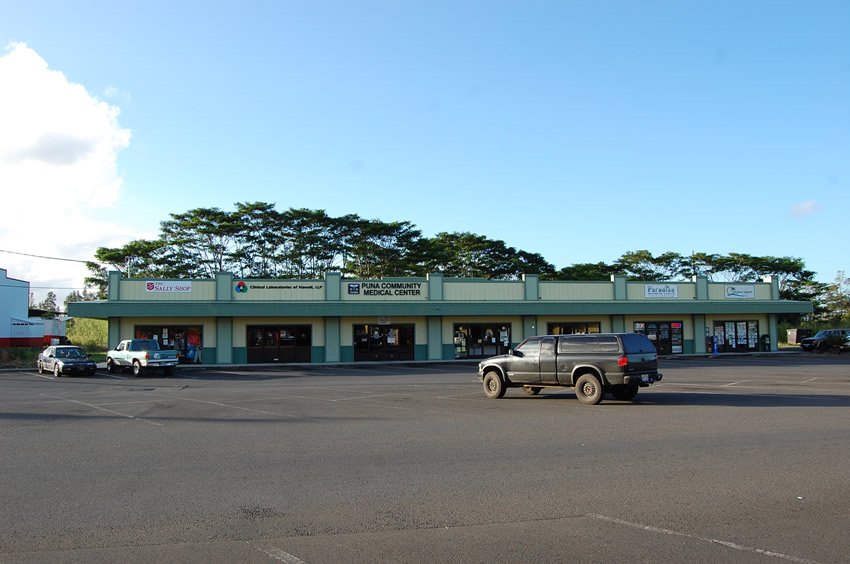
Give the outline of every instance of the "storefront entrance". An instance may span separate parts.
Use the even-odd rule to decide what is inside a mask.
[[[600,333],[601,327],[601,323],[597,322],[555,322],[547,324],[547,335],[554,335],[581,334]]]
[[[157,341],[162,349],[178,351],[179,363],[202,363],[202,347],[203,343],[202,326],[169,325],[167,326],[136,326],[135,331],[135,339],[152,339]]]
[[[354,341],[354,361],[380,361],[403,360],[414,360],[415,324],[367,324],[353,326]]]
[[[272,326],[247,326],[247,363],[307,363],[311,362],[312,330],[311,325],[276,325]]]
[[[484,323],[454,324],[454,338],[455,358],[483,358],[507,353],[511,345],[511,324],[505,322],[499,323]]]
[[[714,335],[717,345],[717,352],[725,353],[732,352],[753,352],[759,350],[759,326],[758,321],[752,320],[746,321],[715,321],[713,325],[714,331]]]
[[[673,354],[680,354],[684,352],[683,343],[683,323],[678,321],[643,321],[634,323],[634,332],[644,334],[653,342],[658,354],[666,355]]]

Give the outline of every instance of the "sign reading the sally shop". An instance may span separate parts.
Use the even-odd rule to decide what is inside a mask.
[[[192,282],[190,281],[173,282],[155,281],[145,281],[145,291],[148,293],[192,293]]]
[[[726,285],[724,291],[725,298],[730,299],[755,299],[755,287],[752,285]]]
[[[645,298],[650,298],[673,299],[678,298],[678,286],[674,284],[646,284],[644,287],[645,290],[644,295]]]

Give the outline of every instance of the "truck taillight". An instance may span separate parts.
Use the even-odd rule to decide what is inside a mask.
[[[150,356],[148,352],[146,352],[145,355],[145,360],[149,360],[150,358]]]
[[[628,365],[628,357],[624,355],[624,356],[619,357],[618,362],[618,366],[620,367],[624,367]]]

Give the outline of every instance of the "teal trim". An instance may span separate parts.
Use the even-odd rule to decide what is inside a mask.
[[[325,363],[325,347],[317,346],[311,346],[311,363]]]
[[[539,276],[535,274],[523,274],[522,280],[523,279],[525,286],[525,300],[530,301],[535,301],[539,299]]]
[[[325,297],[327,301],[341,301],[341,274],[337,272],[330,272],[325,275]]]
[[[693,315],[693,327],[694,335],[692,352],[697,353],[706,353],[706,344],[705,340],[706,332],[706,323],[704,315]]]
[[[354,361],[354,351],[353,346],[341,346],[340,349],[340,362],[349,363]]]
[[[444,279],[442,273],[434,273],[428,275],[429,299],[436,301],[441,301],[444,299],[443,286]]]
[[[708,281],[707,277],[703,276],[694,276],[693,278],[695,285],[695,295],[697,300],[708,300]]]
[[[442,317],[428,317],[427,337],[428,349],[427,358],[430,360],[440,360],[442,357],[441,353],[442,337]]]
[[[537,326],[537,318],[532,316],[525,316],[522,323],[523,333],[520,340],[524,339],[528,337],[545,334],[545,328],[541,329],[541,328]],[[513,339],[517,337],[516,335],[512,335]]]
[[[247,355],[247,347],[233,347],[232,352],[232,364],[248,364]],[[206,354],[206,349],[204,349],[204,354]]]
[[[121,340],[120,327],[120,318],[113,318],[108,318],[108,342],[107,344],[109,349],[115,348]]]
[[[611,322],[612,332],[626,332],[625,321],[623,316],[617,315],[611,315]],[[634,329],[628,329],[629,333]]]
[[[325,362],[338,362],[343,361],[341,354],[340,319],[337,317],[330,317],[325,319],[325,348],[324,352]]]
[[[234,279],[231,273],[225,272],[218,272],[215,274],[216,292],[216,301],[231,301],[233,296],[233,291]]]
[[[116,301],[120,299],[120,287],[121,273],[118,271],[110,271],[108,274],[108,288],[107,293],[109,301]]]
[[[695,344],[694,340],[689,340],[685,339],[683,343],[683,352],[686,354],[693,354],[695,351]]]
[[[421,361],[428,360],[428,349],[427,345],[423,345],[417,344],[414,349],[414,360]]]
[[[614,286],[614,300],[627,300],[627,279],[625,276],[617,275],[612,275],[611,279]]]
[[[218,364],[229,364],[233,363],[233,346],[232,319],[228,317],[218,317],[216,325],[216,341],[218,346],[221,350],[217,360]]]
[[[770,351],[774,351],[774,352],[778,350],[778,335],[777,316],[771,313],[768,320],[768,334],[770,338]]]
[[[68,304],[68,312],[70,316],[106,319],[112,317],[327,317],[388,316],[446,316],[601,315],[687,315],[812,313],[812,303],[780,300],[749,301],[737,300],[722,301],[674,300],[599,301],[568,302],[540,301],[533,302],[382,302],[378,303],[362,302],[175,302],[155,301],[133,302],[77,302]]]
[[[455,357],[455,349],[453,344],[442,344],[442,360],[453,360]]]

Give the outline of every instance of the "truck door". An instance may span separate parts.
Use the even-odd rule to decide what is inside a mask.
[[[539,364],[540,378],[542,383],[546,383],[557,384],[557,370],[555,349],[556,337],[543,337],[541,341],[541,345],[539,357]]]
[[[528,339],[519,345],[515,350],[508,365],[508,379],[512,382],[516,383],[533,384],[540,382],[540,367],[539,358],[541,343],[540,338],[535,337]]]

